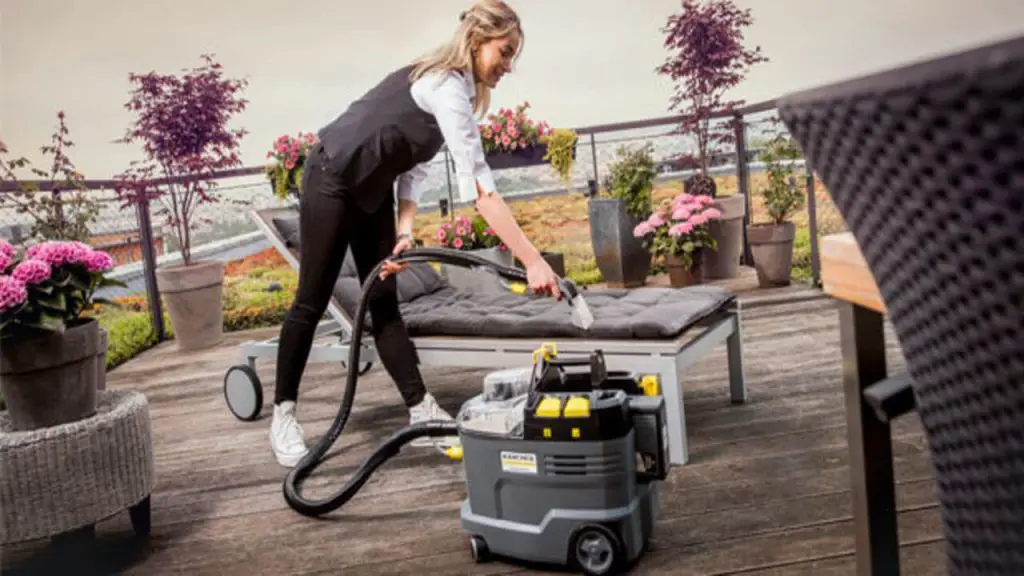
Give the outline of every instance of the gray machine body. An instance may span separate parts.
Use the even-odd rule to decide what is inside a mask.
[[[654,415],[638,415],[634,420],[634,427],[623,436],[607,440],[535,441],[463,430],[460,435],[464,453],[464,464],[468,496],[461,506],[461,523],[466,532],[482,537],[493,554],[534,562],[566,564],[571,562],[575,534],[580,527],[589,524],[604,525],[620,538],[625,561],[631,561],[642,554],[652,533],[658,507],[656,482],[638,480],[637,467],[638,442],[649,453],[660,453],[656,444],[665,437],[657,430]],[[637,397],[635,403],[663,403],[660,397]]]

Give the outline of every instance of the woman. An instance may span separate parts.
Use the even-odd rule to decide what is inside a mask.
[[[482,0],[460,15],[460,23],[451,41],[415,63],[393,72],[319,132],[320,143],[310,152],[304,170],[300,216],[300,271],[296,297],[281,329],[277,362],[275,405],[270,431],[271,447],[280,465],[292,467],[308,452],[302,429],[294,417],[298,390],[317,326],[325,311],[349,245],[362,282],[379,262],[413,247],[412,229],[428,163],[446,143],[454,159],[460,199],[475,201],[475,208],[525,266],[531,290],[560,299],[556,275],[518,226],[507,205],[495,191],[495,182],[485,161],[476,121],[488,109],[490,91],[510,69],[521,48],[523,34],[517,14],[501,0]],[[381,275],[383,279],[368,305],[378,357],[393,380],[410,412],[410,423],[436,419],[453,420],[424,387],[414,348],[399,313],[395,277],[405,267],[389,261]],[[412,445],[451,445],[457,438],[435,439],[421,438]],[[392,192],[397,182],[397,220]]]

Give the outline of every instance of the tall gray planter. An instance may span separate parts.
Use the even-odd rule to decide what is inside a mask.
[[[478,293],[496,294],[507,292],[506,281],[491,269],[482,267],[469,267],[446,264],[442,266],[443,275],[449,284],[459,290],[471,291]],[[469,252],[496,263],[509,267],[513,266],[514,258],[511,252],[507,249],[503,251],[495,247],[485,249],[471,250]]]
[[[739,264],[743,249],[743,237],[744,227],[743,220],[746,213],[745,197],[741,193],[729,196],[716,198],[713,206],[722,213],[721,219],[710,221],[709,226],[710,235],[716,240],[717,250],[704,250],[704,277],[708,279],[718,279],[733,278],[739,276]]]
[[[596,262],[605,282],[609,287],[628,288],[643,286],[649,273],[652,259],[650,252],[643,246],[642,239],[634,237],[633,230],[642,220],[633,217],[627,212],[625,202],[619,199],[592,199],[588,203],[591,240]]]

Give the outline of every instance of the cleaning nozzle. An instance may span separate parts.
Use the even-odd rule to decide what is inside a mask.
[[[572,324],[584,330],[588,330],[594,321],[593,315],[586,302],[574,282],[568,279],[564,278],[559,280],[559,287],[563,294],[567,298],[572,310]]]

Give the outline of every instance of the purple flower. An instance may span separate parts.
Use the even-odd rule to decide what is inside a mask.
[[[26,301],[28,297],[27,289],[24,283],[14,277],[7,275],[0,275],[0,312],[6,311],[20,305]]]
[[[39,284],[51,277],[52,267],[47,263],[41,260],[31,259],[27,259],[18,264],[14,269],[12,273],[13,278],[26,285],[34,285]]]

